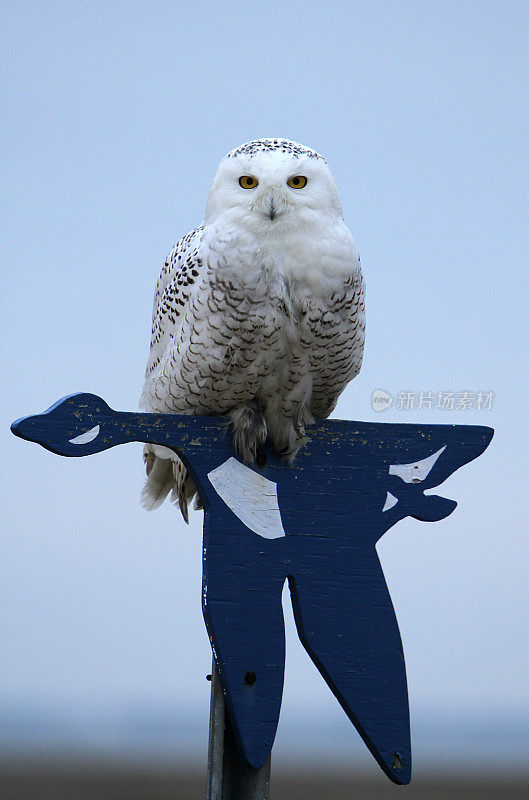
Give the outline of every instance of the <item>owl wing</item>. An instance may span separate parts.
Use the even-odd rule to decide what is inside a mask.
[[[163,369],[165,357],[182,324],[187,306],[191,289],[199,277],[202,266],[200,247],[203,236],[203,226],[180,238],[168,256],[158,279],[154,297],[150,351],[146,369],[144,389],[140,401],[140,407],[145,410],[170,411],[157,404],[155,408],[153,402],[156,393],[156,373]],[[144,460],[147,478],[142,494],[142,503],[147,510],[157,508],[171,491],[173,501],[178,502],[184,518],[188,519],[188,504],[195,493],[195,487],[183,464],[174,453],[163,447],[148,444],[144,445]]]
[[[169,343],[173,339],[182,319],[190,292],[192,286],[198,278],[202,265],[199,249],[203,236],[203,227],[200,227],[181,238],[173,248],[166,260],[158,279],[154,297],[150,349],[146,370],[146,380],[155,372],[163,358]]]
[[[365,336],[365,287],[359,259],[352,274],[344,283],[341,290],[333,294],[323,315],[319,309],[313,312],[318,326],[315,330],[315,337],[310,353],[310,362],[313,379],[313,390],[311,412],[317,417],[327,418],[333,410],[340,395],[347,385],[360,371],[363,355]],[[309,323],[312,321],[309,312]]]

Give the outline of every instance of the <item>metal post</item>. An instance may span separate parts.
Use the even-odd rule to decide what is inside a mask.
[[[208,764],[207,800],[269,800],[271,758],[260,770],[253,769],[241,761],[237,752],[229,718],[225,710],[224,696],[214,658],[212,666]]]

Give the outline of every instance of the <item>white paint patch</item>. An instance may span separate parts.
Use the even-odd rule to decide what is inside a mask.
[[[100,429],[99,424],[82,434],[68,441],[76,445],[81,445],[86,444],[94,440],[98,436]]]
[[[445,444],[441,449],[424,459],[408,464],[390,465],[389,470],[389,474],[398,476],[407,483],[418,483],[423,481],[429,473],[442,452],[447,448]]]
[[[233,457],[229,459],[208,474],[208,478],[218,494],[238,518],[251,530],[266,539],[273,539],[285,536],[278,504],[277,491],[277,484],[269,480],[243,464]]]
[[[398,502],[398,499],[392,494],[388,491],[386,497],[385,503],[383,508],[382,511],[384,512],[390,509],[395,506]]]

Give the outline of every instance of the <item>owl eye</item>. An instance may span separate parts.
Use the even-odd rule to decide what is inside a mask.
[[[288,179],[287,184],[292,188],[297,189],[304,188],[307,184],[307,179],[305,176],[297,175],[298,176],[293,176]]]
[[[258,180],[254,177],[249,175],[244,175],[239,178],[239,184],[242,188],[247,189],[251,189],[255,188],[258,184]]]

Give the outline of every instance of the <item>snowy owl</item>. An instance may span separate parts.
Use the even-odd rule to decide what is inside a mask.
[[[155,290],[151,343],[140,407],[151,412],[197,415],[221,415],[228,418],[238,458],[247,464],[260,461],[267,438],[275,451],[291,462],[305,441],[305,425],[332,412],[342,390],[360,371],[365,335],[364,285],[359,256],[344,220],[338,191],[325,159],[311,148],[285,139],[260,139],[241,145],[227,154],[221,162],[209,190],[203,225],[179,240],[167,258]],[[157,508],[170,492],[187,522],[188,504],[196,492],[192,480],[174,451],[148,443],[144,451],[147,479],[141,498],[146,508]]]

